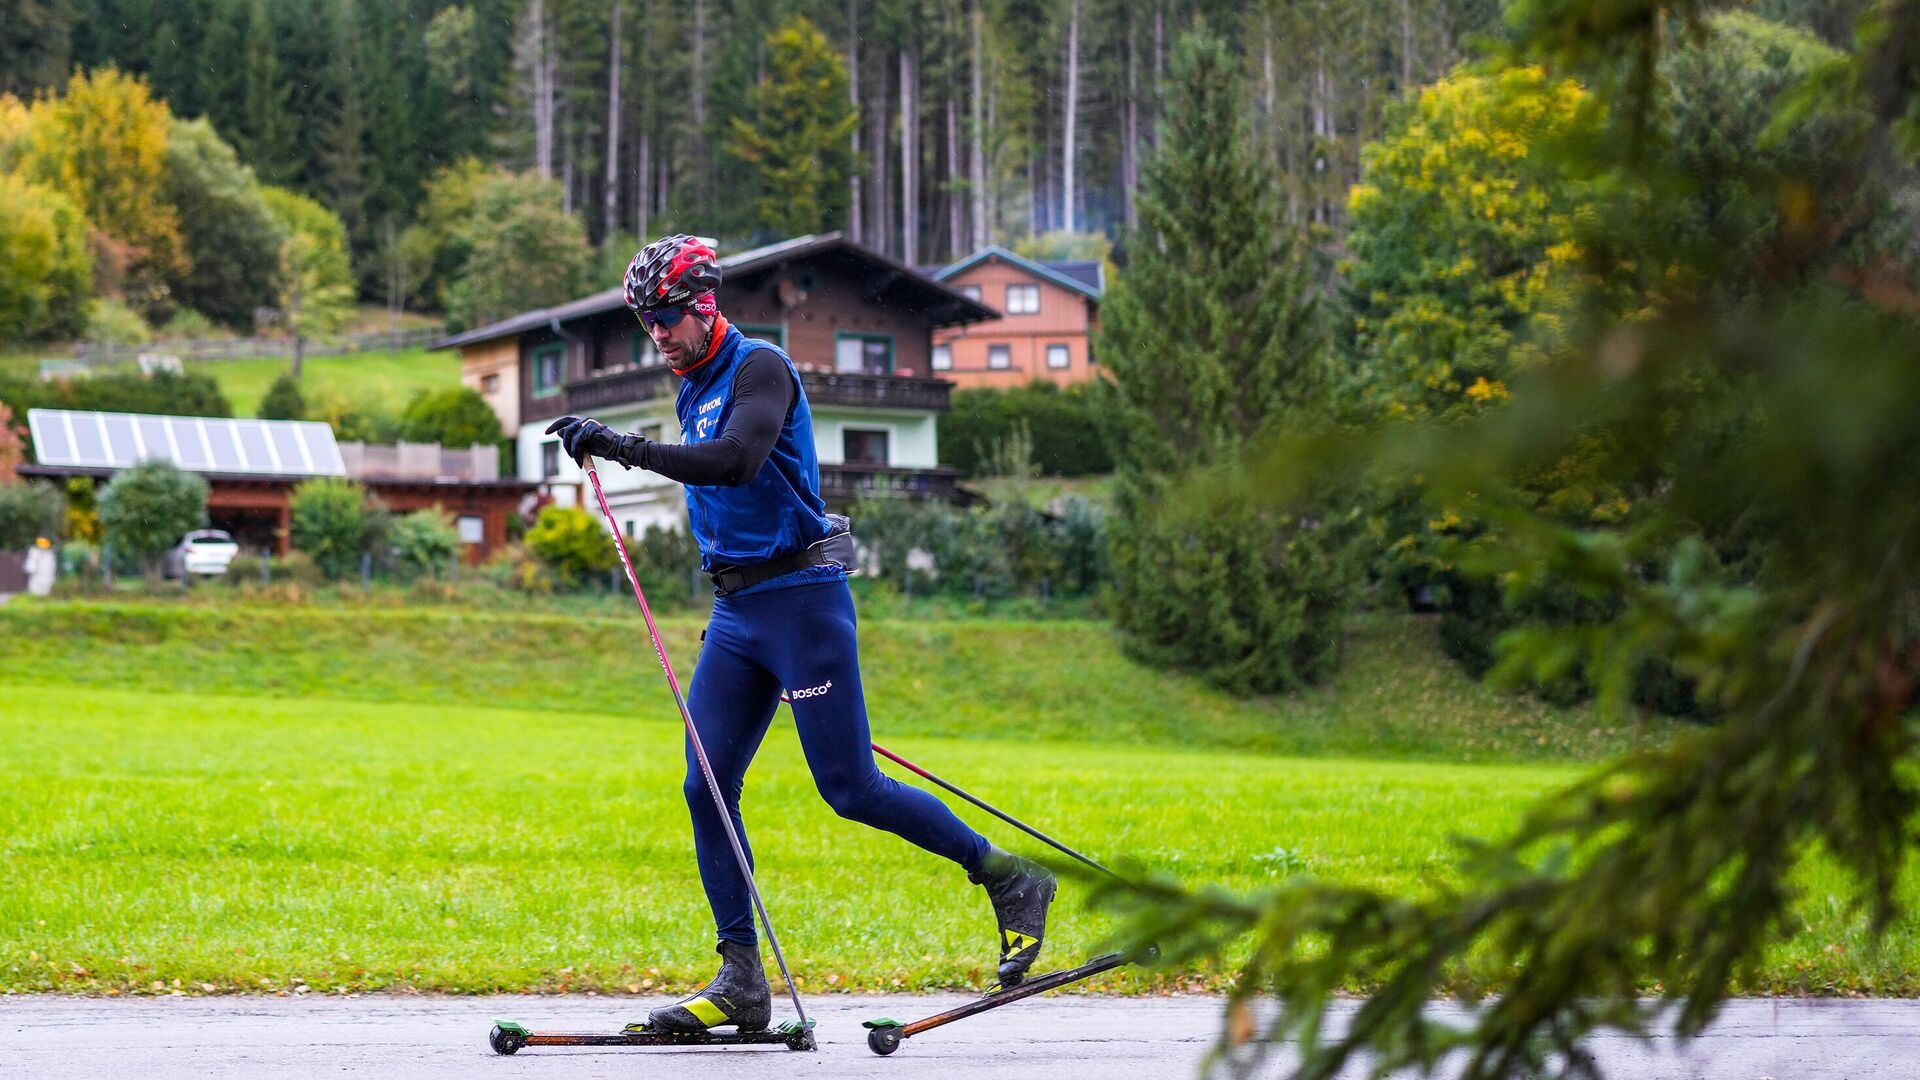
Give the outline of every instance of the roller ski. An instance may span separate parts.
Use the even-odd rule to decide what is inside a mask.
[[[770,1028],[750,1032],[709,1030],[689,1032],[657,1031],[642,1026],[612,1033],[572,1033],[531,1030],[510,1019],[498,1019],[489,1033],[489,1045],[498,1054],[511,1055],[528,1046],[682,1047],[722,1045],[783,1045],[790,1050],[801,1051],[814,1049],[813,1021],[787,1020]]]
[[[932,1029],[972,1017],[1035,995],[1061,988],[1132,962],[1149,960],[1157,955],[1157,949],[1149,948],[1143,955],[1133,957],[1123,953],[1105,954],[1077,967],[1052,972],[1022,980],[1016,986],[1004,987],[951,1010],[916,1021],[904,1022],[884,1017],[864,1022],[869,1047],[876,1055],[891,1055],[904,1040]]]

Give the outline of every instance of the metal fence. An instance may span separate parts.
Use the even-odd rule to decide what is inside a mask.
[[[84,342],[74,344],[73,353],[76,361],[89,365],[119,363],[135,360],[143,353],[175,356],[182,360],[203,361],[267,358],[292,358],[294,351],[294,340],[276,337],[195,339],[139,344]],[[413,329],[370,332],[307,340],[303,354],[308,357],[345,355],[359,352],[407,349],[421,347],[445,335],[444,326],[434,325]]]

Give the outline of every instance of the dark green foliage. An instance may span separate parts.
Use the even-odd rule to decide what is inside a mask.
[[[727,148],[747,169],[754,182],[756,224],[775,238],[830,231],[844,220],[848,201],[847,178],[856,168],[848,138],[860,119],[847,96],[847,75],[844,62],[813,23],[797,15],[768,37],[768,70],[748,93],[745,117],[733,117]]]
[[[400,438],[413,442],[436,442],[446,447],[460,449],[473,444],[498,445],[504,441],[499,418],[480,394],[469,387],[461,386],[419,393],[409,404],[400,418]]]
[[[15,552],[23,551],[32,546],[37,538],[57,539],[61,535],[66,503],[64,497],[54,484],[42,481],[30,481],[23,483],[0,483],[0,551]]]
[[[1334,501],[1288,513],[1266,510],[1222,482],[1251,440],[1268,426],[1311,424],[1304,404],[1315,399],[1323,340],[1299,241],[1282,227],[1270,191],[1271,174],[1248,149],[1231,53],[1219,38],[1195,32],[1180,41],[1160,153],[1147,164],[1140,200],[1141,228],[1128,237],[1129,262],[1106,293],[1098,350],[1111,374],[1108,431],[1118,471],[1113,539],[1114,615],[1136,655],[1200,671],[1240,693],[1289,689],[1326,675],[1337,655],[1339,620],[1354,582],[1353,510]],[[1216,498],[1188,498],[1196,488],[1219,488]]]
[[[256,309],[274,306],[283,234],[253,175],[204,119],[174,123],[168,144],[166,190],[177,211],[191,269],[170,284],[177,302],[238,330],[251,330]]]
[[[1606,720],[1627,718],[1638,687],[1663,697],[1687,683],[1718,721],[1622,760],[1540,801],[1511,834],[1472,844],[1446,886],[1412,895],[1300,876],[1257,898],[1150,885],[1136,930],[1178,962],[1250,933],[1229,1016],[1264,995],[1281,1007],[1221,1048],[1247,1069],[1283,1041],[1300,1057],[1293,1075],[1323,1080],[1363,1067],[1385,1074],[1447,1062],[1465,1078],[1590,1076],[1581,1044],[1597,1028],[1696,1035],[1800,922],[1790,906],[1813,865],[1848,882],[1825,887],[1876,939],[1900,925],[1919,794],[1913,723],[1920,690],[1920,387],[1912,372],[1920,331],[1905,264],[1857,272],[1857,230],[1874,227],[1873,200],[1910,167],[1902,126],[1920,114],[1919,3],[1884,3],[1851,53],[1775,101],[1795,123],[1845,132],[1811,162],[1753,161],[1759,176],[1777,168],[1778,243],[1700,242],[1648,207],[1686,206],[1701,178],[1678,175],[1658,157],[1661,118],[1697,85],[1666,82],[1667,49],[1722,28],[1698,6],[1534,0],[1513,8],[1513,61],[1544,64],[1592,86],[1604,122],[1569,159],[1596,171],[1595,232],[1583,236],[1582,278],[1601,290],[1632,282],[1642,301],[1627,319],[1593,296],[1545,363],[1516,377],[1510,404],[1460,423],[1394,426],[1273,452],[1254,480],[1285,497],[1297,476],[1383,475],[1488,521],[1469,566],[1518,599],[1565,594],[1593,606],[1577,620],[1510,631],[1495,648],[1492,679],[1545,685],[1578,669]],[[1572,460],[1584,484],[1634,496],[1624,518],[1576,521],[1537,492]],[[1436,995],[1494,991],[1461,1025],[1427,1010]],[[1346,1025],[1323,1024],[1334,994],[1347,985],[1371,988]],[[1737,25],[1724,41],[1751,40]]]
[[[196,371],[178,375],[162,371],[147,375],[131,372],[103,374],[83,378],[46,381],[0,373],[0,402],[5,402],[17,417],[24,417],[29,408],[44,408],[163,414],[168,415],[227,417],[233,414],[214,377]]]
[[[11,94],[24,100],[31,100],[35,92],[64,82],[69,73],[71,38],[75,12],[73,0],[10,0],[0,23],[0,94]]]
[[[164,461],[146,461],[118,472],[97,497],[98,514],[108,540],[117,553],[138,558],[148,578],[155,577],[160,555],[183,539],[184,533],[205,525],[208,484],[202,477]]]
[[[282,373],[271,385],[256,410],[256,416],[263,419],[294,420],[305,420],[307,408],[300,380],[290,373]]]
[[[365,491],[358,483],[342,478],[324,477],[306,481],[295,488],[290,498],[293,546],[309,555],[327,579],[338,580],[356,572],[367,545],[370,515]]]
[[[877,564],[879,576],[909,593],[937,591],[955,596],[995,599],[1011,596],[1084,596],[1097,594],[1106,586],[1106,517],[1083,500],[1067,496],[1047,513],[1018,501],[960,509],[941,504],[882,498],[863,501],[851,511],[855,536]],[[917,552],[932,562],[931,569],[914,569],[911,554]]]
[[[449,240],[466,254],[445,290],[448,329],[470,329],[527,309],[557,304],[580,296],[593,255],[579,218],[564,211],[560,185],[531,175],[492,173],[470,192],[472,203],[465,213],[450,213]],[[431,265],[442,265],[445,256],[435,255]]]
[[[1023,428],[1031,442],[1031,463],[1042,476],[1079,476],[1111,472],[1114,464],[1102,432],[1100,405],[1094,386],[1084,383],[1065,388],[1039,379],[1027,386],[1004,390],[977,388],[954,391],[950,410],[938,418],[941,464],[957,467],[968,476],[986,475],[992,470],[997,452]]]

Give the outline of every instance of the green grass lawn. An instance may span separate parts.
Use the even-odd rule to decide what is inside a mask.
[[[695,985],[712,973],[711,928],[694,874],[682,795],[680,729],[637,621],[419,611],[15,602],[0,611],[0,990],[122,993],[364,989],[653,991]],[[874,622],[863,629],[876,736],[895,749],[1098,855],[1240,889],[1269,884],[1292,852],[1310,872],[1413,892],[1451,874],[1454,836],[1497,834],[1539,792],[1577,777],[1583,758],[1633,742],[1586,716],[1488,697],[1437,658],[1420,619],[1363,621],[1339,691],[1243,704],[1126,662],[1103,627],[1084,624]],[[897,840],[836,818],[815,795],[783,711],[747,782],[746,812],[769,902],[805,991],[978,986],[991,979],[992,925],[984,897],[953,868]],[[1912,924],[1903,923],[1876,954],[1828,870],[1804,873],[1803,933],[1775,952],[1753,990],[1912,992],[1920,989]],[[1050,955],[1066,960],[1098,947],[1109,924],[1069,884],[1051,933]],[[1107,990],[1222,984],[1219,970],[1116,973],[1098,985]],[[1029,851],[1008,828],[962,805],[962,815],[1004,844]],[[690,668],[696,623],[669,625],[677,661]]]
[[[377,403],[396,414],[419,390],[458,385],[460,362],[455,353],[410,349],[390,351],[374,351],[337,356],[307,357],[303,362],[303,388],[309,400],[329,396]],[[290,369],[291,360],[274,358],[270,359],[193,362],[186,365],[189,370],[214,375],[237,416],[252,416],[273,381]]]

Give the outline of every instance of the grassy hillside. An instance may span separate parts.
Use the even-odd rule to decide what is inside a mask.
[[[1604,725],[1583,709],[1563,710],[1491,691],[1468,679],[1438,653],[1428,621],[1410,617],[1380,617],[1356,623],[1348,643],[1348,661],[1335,685],[1291,697],[1246,701],[1130,661],[1106,624],[1069,621],[868,621],[862,626],[863,668],[874,730],[882,734],[1031,738],[1247,749],[1274,752],[1458,761],[1588,760],[1627,749],[1670,728]],[[671,720],[674,711],[637,615],[494,614],[417,608],[395,610],[230,604],[219,606],[64,601],[0,607],[0,650],[11,659],[0,681],[210,694],[610,712]],[[693,670],[700,622],[682,618],[663,621],[671,655],[684,674]]]
[[[303,384],[309,399],[330,396],[373,402],[396,413],[419,391],[459,384],[459,361],[455,353],[413,349],[392,351],[374,351],[331,357],[308,357],[303,363]],[[211,374],[218,380],[237,416],[252,416],[273,381],[291,368],[289,359],[211,361],[189,364],[189,369]]]

